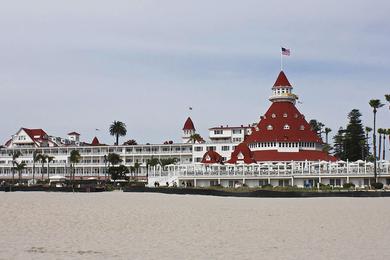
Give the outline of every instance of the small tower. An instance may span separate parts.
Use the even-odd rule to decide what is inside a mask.
[[[195,134],[195,129],[194,124],[191,118],[189,117],[188,117],[183,127],[183,134],[182,139],[184,143],[188,143],[192,135]]]
[[[80,138],[80,134],[76,132],[72,132],[68,133],[68,140],[74,143],[78,142],[80,141],[79,136]]]
[[[278,76],[274,85],[272,88],[273,94],[269,99],[272,102],[290,102],[294,104],[295,104],[298,97],[294,94],[292,92],[293,87],[292,87],[285,74],[282,70]]]

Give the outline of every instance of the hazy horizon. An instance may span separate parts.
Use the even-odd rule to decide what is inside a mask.
[[[297,1],[293,3],[279,0],[267,3],[251,0],[238,2],[217,0],[191,2],[175,0],[161,2],[149,1],[75,1],[57,2],[45,0],[32,1],[5,1],[0,11],[0,86],[3,108],[1,119],[0,143],[4,144],[20,127],[44,129],[50,135],[65,137],[68,132],[75,131],[80,132],[82,141],[90,142],[95,135],[104,143],[113,143],[115,139],[107,134],[110,123],[116,119],[127,124],[128,135],[120,140],[134,139],[141,143],[161,143],[167,140],[180,141],[183,125],[187,117],[191,116],[199,133],[206,138],[208,128],[221,125],[238,125],[258,122],[270,105],[271,88],[280,70],[280,46],[291,48],[291,56],[284,59],[284,70],[301,102],[297,107],[308,119],[317,119],[336,132],[339,127],[347,125],[347,113],[356,108],[362,112],[364,125],[372,125],[372,111],[367,102],[375,97],[384,101],[384,94],[389,94],[388,76],[390,67],[389,51],[390,35],[388,12],[390,5],[389,1]],[[378,112],[378,127],[390,128],[388,104]]]

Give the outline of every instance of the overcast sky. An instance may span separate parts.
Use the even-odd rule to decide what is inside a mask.
[[[64,136],[71,131],[79,131],[82,140],[90,142],[96,134],[102,142],[113,143],[114,139],[107,134],[111,121],[118,120],[127,123],[128,135],[121,140],[135,139],[140,143],[160,143],[166,140],[180,141],[182,125],[189,114],[188,106],[194,107],[191,115],[198,131],[206,137],[208,127],[223,125],[238,125],[257,122],[270,105],[271,88],[280,69],[280,45],[291,49],[291,56],[285,59],[285,71],[302,103],[297,106],[307,119],[315,118],[335,131],[347,123],[346,114],[355,107],[362,112],[364,123],[371,125],[372,113],[367,101],[373,98],[384,99],[384,94],[390,93],[390,34],[389,1],[343,1],[337,0],[315,1],[249,1],[206,0],[188,1],[183,0],[145,1],[126,0],[122,1],[75,0],[60,1],[47,0],[3,0],[0,9],[0,90],[2,109],[0,120],[0,142],[4,142],[21,127],[42,128],[52,135]],[[378,111],[378,126],[390,128],[388,107]]]

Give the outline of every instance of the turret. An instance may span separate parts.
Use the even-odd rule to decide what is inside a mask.
[[[293,87],[292,87],[285,74],[282,70],[278,76],[273,87],[272,88],[273,93],[271,97],[268,99],[272,102],[290,102],[294,104],[295,104],[298,97],[294,94],[292,92]]]
[[[189,142],[190,138],[194,133],[195,135],[195,129],[194,124],[191,118],[189,117],[188,117],[183,127],[183,134],[182,139],[184,143],[185,143]]]

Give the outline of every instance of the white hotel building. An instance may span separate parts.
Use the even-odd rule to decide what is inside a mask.
[[[104,179],[107,168],[107,162],[104,157],[111,153],[119,154],[125,166],[133,166],[137,162],[141,165],[138,177],[145,178],[148,171],[149,184],[157,181],[161,183],[175,183],[180,186],[207,186],[214,185],[231,186],[246,185],[254,187],[264,185],[268,183],[277,186],[295,185],[300,186],[312,186],[318,183],[340,186],[349,181],[360,187],[368,186],[373,181],[373,164],[368,162],[342,162],[323,151],[324,144],[321,138],[313,131],[303,115],[294,107],[298,97],[292,92],[293,88],[282,70],[272,88],[271,106],[258,123],[236,127],[226,126],[209,128],[209,140],[205,141],[199,136],[195,135],[196,129],[190,117],[186,121],[183,128],[182,143],[163,144],[127,145],[114,146],[101,144],[96,137],[89,143],[80,141],[80,134],[72,132],[65,138],[50,136],[42,129],[21,128],[0,150],[0,180],[11,180],[13,173],[13,152],[20,151],[22,155],[15,160],[28,164],[22,175],[22,179],[33,179],[33,152],[46,154],[54,157],[48,168],[46,163],[43,168],[40,162],[35,163],[35,179],[46,178],[53,176],[70,176],[70,165],[69,158],[71,150],[78,150],[83,159],[75,166],[76,178],[82,179],[93,178]],[[153,158],[177,158],[177,163],[163,168],[159,166],[151,167],[147,170],[147,161]],[[390,186],[389,162],[378,162],[379,181]]]

